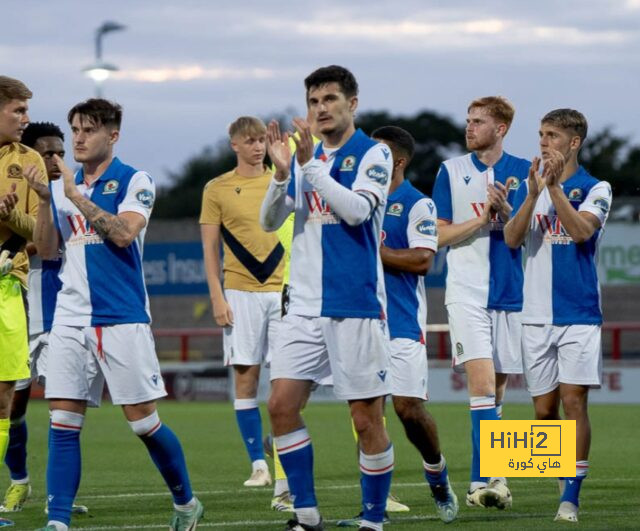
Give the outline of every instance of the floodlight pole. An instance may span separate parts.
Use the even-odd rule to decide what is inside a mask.
[[[102,53],[103,49],[102,42],[103,36],[107,33],[126,29],[126,26],[112,21],[106,21],[96,29],[95,36],[95,60],[94,64],[82,70],[93,80],[95,85],[95,96],[100,99],[103,95],[102,86],[104,81],[106,81],[112,72],[119,70],[115,65],[103,62]]]

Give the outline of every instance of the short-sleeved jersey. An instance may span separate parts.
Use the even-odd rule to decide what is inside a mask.
[[[224,280],[223,284],[226,289],[261,292],[280,291],[282,287],[283,264],[284,249],[275,233],[268,233],[263,230],[259,222],[260,208],[273,173],[269,170],[257,177],[246,177],[239,175],[235,169],[208,182],[203,193],[200,224],[219,225],[223,241],[224,261],[223,266]]]
[[[294,236],[292,246],[289,313],[313,317],[318,316],[341,318],[381,318],[385,317],[386,303],[383,269],[379,254],[380,234],[392,169],[392,156],[387,146],[375,142],[358,129],[343,146],[336,150],[325,150],[322,143],[316,146],[314,156],[326,172],[341,185],[351,190],[367,192],[375,196],[377,204],[368,220],[356,226],[351,226],[339,218],[322,197],[304,177],[303,172],[295,158],[292,165],[292,176],[288,186],[288,195],[294,200],[295,210]]]
[[[38,152],[19,143],[15,142],[0,147],[0,196],[4,196],[11,191],[12,186],[16,185],[16,192],[18,196],[18,202],[15,208],[24,221],[26,216],[32,217],[30,223],[34,226],[38,207],[38,196],[29,186],[23,175],[24,169],[33,164],[45,179],[47,174],[44,162]],[[13,268],[11,273],[17,277],[26,288],[27,285],[27,276],[29,261],[25,248],[28,238],[15,233],[4,222],[0,220],[0,248],[9,250],[13,258]]]
[[[445,304],[461,302],[498,310],[521,311],[523,275],[520,249],[510,249],[504,242],[504,222],[495,214],[491,223],[463,242],[450,246],[447,256],[448,270],[446,284]],[[512,206],[519,183],[527,178],[530,162],[505,153],[493,167],[488,167],[479,160],[475,152],[442,162],[433,190],[433,199],[437,207],[439,218],[457,224],[481,216],[487,199],[487,186],[496,182],[504,183],[508,192],[507,200]]]
[[[535,205],[529,232],[524,243],[525,258],[523,323],[564,325],[581,324],[602,324],[599,286],[596,265],[598,247],[611,205],[612,195],[609,183],[597,180],[580,167],[576,173],[561,184],[564,193],[574,208],[580,212],[589,212],[597,217],[602,226],[584,243],[575,243],[563,226],[554,208],[548,189],[543,189]],[[528,193],[528,183],[524,181],[517,192],[513,215],[519,210]]]
[[[30,257],[28,280],[28,293],[27,291],[29,319],[29,336],[40,334],[51,330],[58,291],[60,290],[62,285],[59,276],[62,260],[61,258],[54,260],[43,260],[37,254]]]
[[[71,201],[65,197],[62,178],[51,183],[53,214],[63,248],[63,262],[60,273],[62,287],[58,294],[53,325],[84,326],[99,326],[128,323],[149,323],[151,319],[142,265],[143,242],[146,228],[142,229],[134,241],[127,247],[121,248],[100,236]],[[138,171],[114,158],[104,173],[90,185],[85,184],[83,169],[79,170],[74,177],[77,188],[85,197],[110,214],[117,215],[124,212],[134,212],[141,215],[148,224],[155,196],[155,184],[146,172]]]
[[[437,249],[437,212],[433,201],[420,192],[406,180],[389,196],[383,226],[383,245],[393,249],[423,248],[431,250],[435,253]],[[387,310],[390,338],[406,338],[421,342],[425,341],[427,310],[424,277],[417,274],[385,267],[385,282],[387,298]]]

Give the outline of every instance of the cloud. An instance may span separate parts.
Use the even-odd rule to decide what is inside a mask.
[[[502,18],[467,18],[459,17],[455,20],[434,20],[431,16],[429,22],[420,21],[421,15],[392,21],[386,19],[363,19],[357,20],[352,17],[341,17],[330,24],[323,23],[319,20],[306,21],[275,19],[265,19],[257,23],[273,33],[280,32],[285,28],[294,34],[310,39],[330,38],[336,41],[368,40],[386,46],[392,42],[396,48],[412,48],[421,47],[455,49],[469,49],[507,44],[526,46],[537,44],[551,44],[563,46],[617,45],[636,39],[635,32],[622,29],[605,29],[583,28],[571,25],[537,25],[529,20]]]
[[[120,70],[113,74],[113,78],[118,79],[149,83],[159,83],[173,81],[216,80],[247,80],[256,79],[260,80],[273,78],[282,73],[273,69],[265,68],[256,68],[206,67],[197,64],[138,69],[134,68]]]

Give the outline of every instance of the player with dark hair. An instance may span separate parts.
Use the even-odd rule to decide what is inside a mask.
[[[74,107],[69,113],[74,157],[83,167],[74,175],[59,156],[53,157],[63,176],[49,187],[28,176],[29,183],[38,194],[40,203],[33,241],[43,259],[54,258],[63,248],[63,260],[60,276],[62,288],[58,294],[53,323],[49,338],[50,360],[47,367],[45,396],[50,404],[49,451],[47,473],[49,520],[45,529],[63,531],[69,526],[73,501],[78,490],[81,472],[80,437],[87,406],[99,406],[105,380],[114,404],[121,405],[130,427],[144,444],[173,495],[174,513],[170,525],[171,530],[193,529],[203,514],[202,504],[193,495],[181,445],[175,434],[160,421],[155,400],[166,395],[149,323],[148,299],[142,269],[142,246],[155,195],[155,185],[149,175],[124,164],[112,154],[119,137],[122,111],[119,105],[102,99],[90,99]]]
[[[513,249],[524,245],[525,258],[523,324],[522,332],[524,369],[527,388],[533,399],[536,419],[555,420],[560,418],[559,409],[561,403],[567,420],[576,420],[576,477],[562,478],[560,503],[555,520],[578,522],[579,490],[589,468],[588,457],[591,440],[591,430],[588,412],[588,394],[590,388],[600,388],[602,381],[601,308],[596,257],[604,226],[611,208],[612,196],[610,183],[593,178],[578,162],[578,155],[587,135],[587,121],[583,114],[573,109],[556,109],[543,116],[539,130],[541,158],[534,158],[527,180],[521,184],[515,199],[513,216],[505,228],[505,240]],[[545,169],[539,171],[542,160]]]
[[[267,148],[276,170],[262,205],[261,222],[266,230],[275,231],[291,212],[296,211],[291,256],[290,303],[279,331],[271,367],[272,389],[269,408],[276,447],[288,479],[296,516],[289,521],[287,529],[301,531],[324,529],[315,496],[311,439],[299,413],[312,385],[332,374],[335,395],[349,402],[351,414],[359,439],[363,513],[361,530],[381,530],[394,461],[393,449],[383,424],[382,409],[384,396],[390,392],[389,379],[388,332],[385,314],[386,302],[379,250],[382,221],[392,170],[391,153],[387,147],[372,140],[354,126],[354,114],[357,107],[357,84],[353,75],[343,67],[332,66],[318,69],[305,79],[307,105],[323,141],[314,146],[309,122],[300,118],[293,119],[299,138],[293,137],[297,147],[293,166],[288,134],[281,135],[279,125],[274,120],[268,127]]]

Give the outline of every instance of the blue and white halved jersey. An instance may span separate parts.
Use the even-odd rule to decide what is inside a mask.
[[[29,260],[28,289],[27,293],[29,318],[28,323],[30,336],[37,335],[51,330],[58,291],[61,287],[61,282],[59,278],[59,274],[62,262],[61,258],[53,260],[43,260],[37,255],[32,255]]]
[[[392,158],[389,148],[372,140],[362,130],[357,130],[345,144],[336,150],[324,149],[322,142],[316,146],[313,161],[306,164],[323,164],[323,170],[344,187],[356,191],[366,191],[377,198],[377,206],[370,217],[360,225],[352,226],[341,220],[309,182],[304,177],[299,163],[295,159],[287,193],[294,200],[295,220],[291,254],[290,293],[289,313],[311,317],[318,316],[341,318],[384,318],[386,309],[383,269],[379,254],[380,236],[385,205],[392,172]]]
[[[510,249],[504,242],[504,222],[495,214],[491,222],[469,239],[451,246],[448,251],[445,304],[456,303],[465,303],[497,310],[520,311],[522,307],[523,274],[520,249]],[[458,224],[481,216],[487,199],[487,186],[496,182],[504,183],[508,193],[507,200],[512,205],[520,182],[527,179],[530,162],[505,153],[493,167],[487,167],[473,153],[442,162],[433,190],[433,199],[437,207],[439,218]]]
[[[596,266],[598,248],[604,226],[610,210],[612,198],[611,188],[608,182],[596,180],[580,166],[576,173],[560,185],[574,209],[580,212],[589,212],[599,219],[601,226],[585,243],[575,243],[563,226],[556,212],[547,188],[543,189],[535,205],[528,235],[525,240],[524,306],[522,313],[522,322],[526,324],[547,324],[560,325],[583,324],[602,324],[599,285]],[[513,216],[524,202],[528,193],[528,184],[525,180],[517,191]]]
[[[437,213],[434,202],[411,185],[406,179],[393,193],[389,195],[383,226],[383,245],[393,249],[424,248],[437,252]],[[427,316],[426,293],[424,276],[404,271],[396,270],[385,267],[385,282],[387,298],[387,309],[389,330],[391,339],[406,338],[421,342],[425,341]]]
[[[54,325],[85,326],[97,326],[130,323],[150,323],[150,315],[142,265],[142,254],[145,229],[141,230],[136,239],[127,248],[120,248],[110,241],[102,238],[88,222],[80,211],[64,194],[63,183],[61,179],[51,183],[54,220],[58,229],[64,253],[60,277],[62,287],[59,293],[54,318]],[[75,181],[79,191],[100,208],[114,215],[124,212],[135,212],[143,216],[148,223],[155,196],[155,185],[147,173],[138,171],[114,158],[104,174],[89,186],[85,185],[83,170],[76,172]]]

